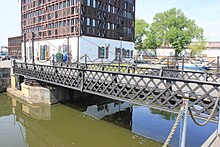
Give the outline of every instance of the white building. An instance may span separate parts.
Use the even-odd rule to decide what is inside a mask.
[[[124,61],[129,61],[133,59],[134,41],[135,8],[135,0],[123,1],[114,1],[116,2],[101,0],[66,0],[58,1],[52,0],[48,1],[30,0],[21,0],[21,11],[22,41],[23,39],[22,48],[22,53],[23,59],[25,51],[26,51],[27,57],[27,61],[31,61],[33,53],[32,48],[32,34],[34,31],[34,56],[41,62],[47,61],[54,54],[60,53],[64,54],[69,53],[71,57],[71,61],[73,62],[86,54],[91,61],[101,62],[102,58],[106,62],[111,62],[117,58],[119,52]],[[24,48],[25,36],[26,34],[26,49]]]
[[[132,42],[116,40],[101,38],[85,36],[81,36],[79,39],[79,57],[83,57],[86,53],[88,57],[87,61],[89,62],[93,61],[94,62],[101,62],[102,58],[100,57],[99,56],[99,51],[100,47],[104,47],[105,49],[103,61],[104,62],[111,62],[116,59],[117,61],[118,57],[118,54],[116,50],[116,48],[121,48],[122,46],[122,49],[126,50],[127,56],[125,55],[122,60],[126,61],[133,62],[132,56],[133,58],[134,43]],[[34,52],[35,60],[40,60],[38,61],[43,62],[47,60],[52,60],[53,53],[55,55],[59,52],[63,53],[63,54],[67,53],[68,47],[68,39],[66,38],[61,38],[63,39],[46,40],[34,41]],[[77,61],[78,49],[78,37],[71,37],[73,38],[69,38],[69,53],[71,54],[72,62],[73,62]],[[32,43],[33,42],[30,41],[26,42],[26,49],[27,61],[30,62],[32,61]],[[24,57],[24,43],[22,43],[22,54]],[[84,57],[81,61],[82,62],[84,61]]]

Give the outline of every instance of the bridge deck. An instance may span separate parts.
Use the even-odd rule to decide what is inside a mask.
[[[204,143],[201,147],[220,147],[220,137],[217,137],[217,129]]]

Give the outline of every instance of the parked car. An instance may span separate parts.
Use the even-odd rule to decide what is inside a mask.
[[[0,60],[7,60],[8,59],[9,61],[10,58],[7,53],[2,53],[4,52],[0,53]]]

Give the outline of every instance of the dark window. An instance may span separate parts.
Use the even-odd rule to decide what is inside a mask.
[[[105,56],[105,47],[99,47],[98,50],[98,58],[104,58]]]
[[[40,60],[45,60],[46,51],[45,53],[45,51],[47,46],[45,45],[41,45],[40,48]]]

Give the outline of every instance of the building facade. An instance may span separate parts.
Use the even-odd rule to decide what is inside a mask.
[[[22,57],[22,50],[21,48],[22,40],[21,36],[15,36],[17,37],[12,37],[8,38],[8,50],[9,56],[17,59],[21,59]]]
[[[158,48],[154,51],[155,50],[150,50],[148,49],[140,51],[135,50],[134,54],[135,58],[135,59],[140,60],[148,59],[152,57],[162,58],[172,56],[176,55],[175,54],[175,49],[170,46],[171,47],[164,47]],[[213,42],[209,41],[211,42],[206,42],[206,46],[207,48],[201,52],[199,56],[207,58],[209,61],[213,61],[213,60],[217,59],[218,56],[220,56],[220,42],[216,41],[217,42]],[[180,54],[184,54],[185,56],[189,56],[191,55],[191,51],[190,49],[186,49]]]
[[[104,58],[105,62],[114,60],[119,53],[127,60],[129,60],[133,57],[134,41],[134,32],[135,10],[135,0],[58,0],[22,0],[21,5],[21,13],[22,39],[23,37],[22,48],[24,53],[24,42],[26,46],[27,59],[30,60],[32,55],[32,38],[34,38],[34,56],[40,60],[46,60],[58,52],[64,53],[68,52],[73,60],[75,60],[86,54],[93,60],[99,61],[99,59]],[[24,34],[26,34],[26,42],[24,39]]]

